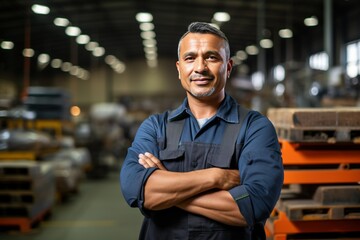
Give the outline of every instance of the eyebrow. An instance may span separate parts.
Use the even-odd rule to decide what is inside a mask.
[[[191,56],[197,55],[198,54],[194,51],[188,51],[190,52],[186,52],[182,55],[181,55],[182,57]],[[210,50],[208,51],[207,52],[206,50],[205,55],[215,55],[220,56],[220,53],[218,51],[214,51]]]

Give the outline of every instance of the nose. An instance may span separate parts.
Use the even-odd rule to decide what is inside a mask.
[[[195,71],[200,73],[206,71],[207,71],[207,64],[206,60],[202,58],[198,58],[196,61]]]

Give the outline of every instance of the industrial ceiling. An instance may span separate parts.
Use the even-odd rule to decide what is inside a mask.
[[[316,28],[323,29],[324,5],[324,0],[181,0],[50,0],[35,1],[25,0],[2,0],[0,4],[0,41],[10,41],[15,44],[11,51],[0,50],[0,71],[17,71],[22,68],[24,59],[22,52],[24,48],[32,48],[37,56],[42,53],[48,54],[51,59],[58,58],[75,64],[85,69],[90,69],[93,64],[103,64],[106,55],[112,55],[124,63],[134,60],[145,59],[139,25],[135,17],[138,12],[147,12],[152,14],[157,44],[157,58],[176,58],[177,45],[179,38],[186,29],[189,23],[195,21],[211,22],[215,12],[227,12],[232,19],[219,25],[229,38],[233,55],[239,50],[244,50],[248,45],[258,44],[259,39],[264,38],[272,39],[275,43],[280,29],[290,28],[295,36],[302,33],[307,28],[304,24],[304,19],[311,16],[317,16],[319,24]],[[54,26],[54,19],[59,17],[69,19],[70,25],[79,27],[82,34],[88,35],[92,41],[96,41],[105,51],[104,55],[96,57],[82,45],[77,44],[74,37],[70,37],[65,34],[65,27]],[[350,0],[332,0],[333,16],[339,16],[351,9],[360,7],[360,1]],[[47,15],[36,14],[30,9],[36,3],[46,6],[51,10]],[[247,58],[248,65],[254,64],[251,58]],[[268,49],[267,54],[273,54],[273,49]],[[259,28],[259,24],[263,25]]]

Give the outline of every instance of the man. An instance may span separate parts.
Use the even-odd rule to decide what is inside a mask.
[[[181,83],[186,92],[186,97],[182,105],[173,111],[151,116],[142,123],[128,152],[121,171],[120,178],[123,195],[130,206],[139,208],[145,216],[139,239],[207,239],[265,239],[263,224],[269,216],[279,196],[283,180],[283,170],[280,150],[275,130],[268,119],[256,111],[248,111],[237,104],[235,100],[225,93],[225,85],[232,68],[228,41],[223,32],[206,23],[195,22],[189,25],[188,30],[180,39],[178,49],[178,60],[176,65]]]

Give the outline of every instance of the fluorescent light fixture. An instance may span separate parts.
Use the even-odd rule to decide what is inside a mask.
[[[14,45],[14,43],[10,41],[2,41],[1,44],[1,48],[4,49],[8,50],[13,49]]]
[[[69,21],[68,19],[64,18],[55,18],[53,22],[54,24],[55,25],[60,27],[64,27],[68,26],[70,22]]]
[[[304,23],[305,25],[310,27],[312,26],[316,26],[318,25],[318,21],[317,17],[313,16],[312,17],[306,18],[304,19]]]
[[[87,35],[79,35],[78,37],[77,35],[76,42],[79,44],[86,44],[90,41],[90,37]]]
[[[218,22],[226,22],[230,20],[231,18],[229,14],[230,13],[224,12],[216,12],[213,16],[214,20],[216,20]]]
[[[154,25],[153,23],[145,22],[146,23],[141,23],[139,26],[140,30],[145,31],[150,31],[154,29]]]
[[[245,49],[248,55],[257,55],[259,52],[259,48],[258,50],[257,46],[253,45],[250,45],[245,48],[247,49]]]
[[[152,47],[156,46],[157,42],[155,39],[147,39],[143,40],[143,46],[148,47]]]
[[[96,47],[93,51],[93,53],[92,51],[93,56],[98,57],[100,57],[104,55],[105,53],[105,49],[102,47]]]
[[[288,29],[283,29],[279,30],[279,36],[282,38],[292,38],[293,34],[292,30]]]
[[[79,36],[81,33],[81,31],[79,27],[73,26],[68,26],[65,31],[65,33],[69,36]]]
[[[279,97],[283,95],[285,91],[285,87],[282,83],[278,83],[280,84],[277,84],[275,88],[273,90],[274,95],[278,96]]]
[[[275,80],[278,82],[280,82],[284,80],[285,78],[285,70],[283,66],[282,65],[278,65],[274,67],[273,75]]]
[[[240,50],[236,52],[236,58],[242,61],[246,60],[247,58],[248,57],[246,52],[242,50]]]
[[[51,67],[56,68],[60,68],[62,64],[62,60],[60,59],[53,59],[51,62]]]
[[[49,13],[50,11],[49,7],[48,7],[44,5],[37,4],[33,4],[31,8],[34,13],[39,14],[45,15]]]
[[[33,49],[29,48],[25,48],[23,51],[23,56],[26,57],[33,57],[35,53]]]
[[[156,35],[154,31],[145,31],[141,32],[141,37],[144,39],[152,39],[156,37]]]
[[[105,57],[105,61],[108,65],[112,65],[116,63],[117,61],[116,57],[112,55],[108,55]]]
[[[136,14],[136,19],[137,21],[142,23],[145,22],[150,22],[154,19],[153,18],[152,14],[145,12],[140,12]]]
[[[97,47],[100,45],[96,42],[92,41],[88,43],[85,45],[85,47],[88,51],[92,51]]]
[[[270,48],[274,47],[273,46],[273,43],[271,39],[263,39],[261,40],[260,41],[260,46],[265,49]]]
[[[265,81],[264,76],[265,75],[261,72],[256,72],[251,75],[251,81],[253,86],[255,90],[261,90],[263,86]]]
[[[73,65],[69,62],[63,62],[61,66],[61,70],[65,72],[69,72],[72,66]]]
[[[45,64],[49,62],[50,61],[50,57],[49,54],[42,53],[44,54],[40,54],[38,57],[38,62],[42,64]]]

